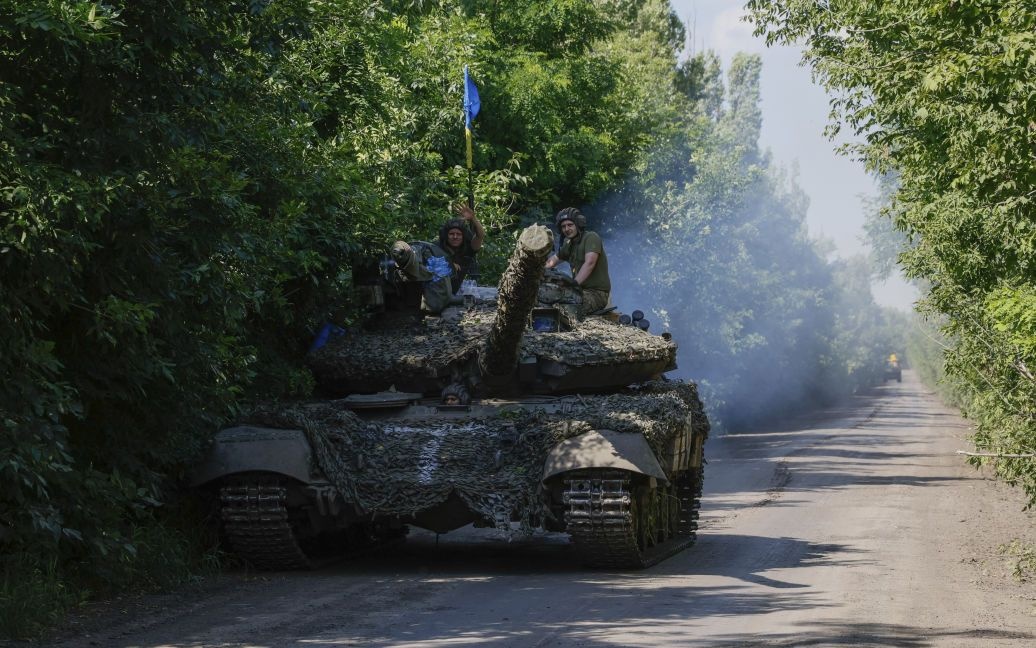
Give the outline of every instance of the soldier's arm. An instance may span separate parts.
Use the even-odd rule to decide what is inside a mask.
[[[589,277],[598,263],[599,254],[595,252],[587,252],[583,263],[575,277],[575,281],[581,286]]]
[[[468,223],[473,232],[473,236],[470,242],[471,249],[476,252],[480,250],[484,243],[485,239],[485,230],[475,214],[474,210],[465,203],[460,203],[454,206],[455,213]]]

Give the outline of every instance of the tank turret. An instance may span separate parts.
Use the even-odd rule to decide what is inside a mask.
[[[415,307],[382,311],[353,334],[310,354],[309,365],[323,390],[329,395],[386,390],[392,388],[436,395],[447,384],[458,381],[491,389],[506,389],[516,369],[530,313],[537,304],[537,295],[545,260],[554,245],[551,231],[541,226],[531,226],[522,232],[497,289],[478,289],[481,295],[473,295],[471,307],[454,306],[443,310],[438,317],[423,317]]]

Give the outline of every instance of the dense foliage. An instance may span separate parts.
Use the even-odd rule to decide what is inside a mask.
[[[888,212],[910,241],[901,259],[908,275],[922,280],[930,287],[923,307],[944,321],[946,372],[965,388],[964,412],[977,421],[976,446],[993,454],[1021,454],[1029,457],[991,459],[1000,475],[1024,485],[1033,502],[1036,498],[1036,349],[1036,217],[1032,189],[1036,182],[1036,13],[1026,0],[926,1],[834,0],[822,3],[796,0],[754,0],[748,4],[758,25],[771,41],[803,41],[806,59],[822,82],[835,94],[833,116],[863,138],[854,152],[878,172],[895,172],[899,184]]]
[[[5,341],[0,392],[0,538],[3,548],[0,600],[5,635],[30,632],[47,614],[105,587],[158,586],[195,569],[205,546],[176,490],[184,471],[219,425],[256,399],[304,397],[312,384],[300,361],[316,327],[328,318],[346,324],[358,315],[349,293],[351,264],[397,238],[431,238],[453,202],[468,192],[460,124],[460,69],[467,63],[482,89],[483,110],[477,124],[475,195],[490,237],[482,266],[491,279],[518,223],[543,218],[566,204],[587,205],[614,242],[613,257],[634,256],[617,232],[639,232],[648,246],[640,279],[662,294],[670,323],[685,326],[684,374],[709,379],[719,402],[764,392],[748,414],[759,415],[815,395],[823,401],[861,385],[888,345],[873,303],[846,300],[866,282],[855,268],[829,265],[804,234],[802,193],[778,176],[759,147],[758,58],[736,60],[725,91],[717,59],[706,54],[678,63],[683,28],[662,0],[523,0],[507,3],[326,0],[217,0],[109,2],[0,0],[0,334]],[[774,367],[797,390],[767,390],[752,381],[761,366]]]

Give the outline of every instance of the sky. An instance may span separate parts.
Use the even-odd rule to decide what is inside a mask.
[[[762,39],[752,35],[752,24],[741,21],[743,0],[671,0],[671,5],[687,27],[692,53],[711,49],[720,56],[726,69],[733,55],[739,51],[759,54],[763,62],[760,84],[763,119],[760,145],[770,149],[775,163],[789,170],[798,169],[797,182],[810,198],[807,222],[811,236],[832,241],[838,255],[844,257],[868,252],[863,230],[864,212],[862,198],[876,194],[876,183],[865,171],[862,164],[834,151],[838,143],[827,139],[823,131],[828,122],[829,104],[824,90],[812,82],[809,69],[799,65],[801,50],[796,47],[767,47]],[[884,283],[877,283],[871,288],[875,300],[882,305],[908,310],[918,297],[917,291],[897,276]]]

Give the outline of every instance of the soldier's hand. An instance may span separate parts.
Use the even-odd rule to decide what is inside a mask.
[[[461,203],[456,205],[454,209],[455,213],[463,219],[470,222],[475,216],[474,212],[466,203]]]

